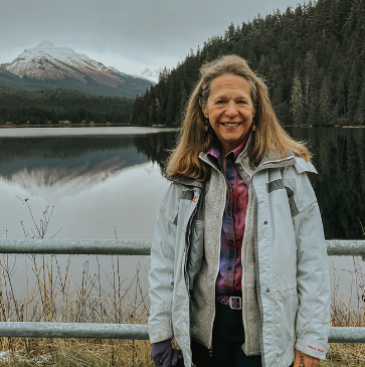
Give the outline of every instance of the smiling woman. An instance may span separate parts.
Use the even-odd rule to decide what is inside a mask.
[[[230,141],[243,139],[252,128],[255,133],[249,141],[248,155],[251,168],[257,167],[267,153],[275,151],[280,158],[287,157],[288,149],[306,161],[310,161],[310,155],[305,146],[291,139],[281,126],[278,121],[269,99],[267,86],[249,67],[246,61],[237,56],[232,55],[223,57],[205,65],[200,69],[202,76],[190,98],[183,121],[179,143],[169,158],[168,171],[171,176],[186,176],[203,181],[210,176],[210,168],[197,157],[202,151],[206,152],[213,146],[222,148],[226,139],[221,140],[219,134],[225,132]],[[240,125],[236,128],[223,125],[220,128],[216,121],[233,124],[239,121]],[[204,130],[208,125],[208,132]]]
[[[163,199],[155,227],[151,253],[149,330],[155,366],[169,367],[176,354],[170,345],[173,336],[182,350],[185,367],[244,367],[299,367],[303,357],[305,367],[316,367],[326,355],[330,315],[330,293],[326,246],[320,213],[315,195],[307,176],[307,172],[316,172],[306,147],[290,138],[280,125],[272,108],[264,82],[252,72],[244,59],[230,54],[201,67],[201,77],[189,101],[179,142],[170,157],[167,172],[172,183]]]
[[[211,90],[208,102],[203,109],[203,113],[207,120],[206,124],[209,120],[211,126],[222,145],[222,155],[226,156],[231,151],[244,139],[250,130],[255,113],[255,109],[250,94],[250,86],[247,80],[243,77],[232,74],[224,74],[212,80],[211,85]]]

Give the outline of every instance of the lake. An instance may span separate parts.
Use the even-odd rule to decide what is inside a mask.
[[[169,184],[162,176],[163,163],[167,156],[167,150],[173,149],[177,131],[149,128],[117,127],[78,128],[0,129],[0,235],[10,238],[22,238],[26,235],[31,237],[36,230],[26,203],[28,203],[37,225],[48,205],[48,214],[53,209],[46,237],[56,236],[61,239],[133,239],[152,239],[154,222],[161,200]],[[317,195],[323,218],[326,239],[364,239],[360,221],[365,225],[365,129],[309,128],[287,128],[288,133],[296,139],[308,142],[319,175],[310,174],[310,179]],[[135,274],[137,265],[141,267],[143,288],[147,289],[146,274],[149,268],[149,257],[120,257],[121,274],[127,285]],[[15,274],[17,296],[22,297],[27,288],[23,279],[31,277],[32,264],[25,265],[30,258],[23,255],[11,256],[9,260],[16,261]],[[335,281],[333,268],[338,268],[336,278],[340,277],[343,287],[348,287],[352,278],[352,258],[330,257],[332,286]],[[80,282],[83,263],[88,262],[91,272],[96,272],[97,261],[95,256],[72,256],[71,269],[75,283]],[[111,273],[111,256],[99,257],[104,279],[105,292],[110,285],[108,278]],[[65,267],[67,256],[59,256],[61,267]]]

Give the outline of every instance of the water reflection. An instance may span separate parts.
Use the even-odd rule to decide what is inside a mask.
[[[141,135],[56,137],[0,138],[0,233],[13,238],[24,237],[21,220],[28,232],[33,224],[28,212],[17,197],[29,199],[35,218],[40,218],[46,205],[55,205],[55,210],[50,223],[48,237],[63,228],[56,238],[94,239],[99,238],[114,238],[116,232],[119,238],[135,238],[148,239],[152,237],[155,218],[162,198],[169,183],[161,175],[168,152],[175,145],[176,131]],[[313,161],[320,175],[309,175],[319,202],[324,224],[326,238],[363,239],[359,219],[365,222],[365,131],[361,129],[291,129],[287,130],[295,139],[307,141],[314,156]],[[134,274],[138,259],[124,257],[123,270],[126,277]],[[336,259],[332,257],[330,261],[336,261],[335,267],[351,268],[346,258]],[[73,261],[76,275],[87,257],[78,256]],[[24,266],[17,269],[17,279],[25,279]],[[351,284],[351,275],[342,275],[341,282]],[[149,268],[149,259],[145,257],[141,259],[143,267]],[[110,268],[108,257],[101,260],[106,269]],[[23,283],[19,281],[19,294],[24,294]],[[146,277],[142,282],[147,287]]]
[[[333,128],[311,129],[292,128],[287,131],[297,139],[308,142],[310,149],[313,154],[313,161],[320,175],[309,175],[317,197],[322,214],[326,238],[355,239],[364,239],[361,228],[360,221],[365,222],[365,129],[337,129]]]
[[[43,138],[0,138],[0,177],[9,184],[18,186],[25,190],[28,196],[43,196],[56,201],[62,195],[74,196],[99,185],[123,170],[149,162],[156,162],[163,173],[168,152],[175,144],[176,132],[165,132],[156,134],[115,136],[98,136]],[[361,129],[338,129],[330,128],[314,129],[288,128],[288,132],[295,138],[307,142],[313,154],[313,161],[320,175],[311,174],[310,178],[319,201],[324,223],[326,238],[336,238],[359,239],[363,237],[359,220],[365,221],[365,131]]]
[[[54,216],[50,224],[55,233],[62,226],[61,238],[110,238],[113,233],[113,226],[117,227],[123,238],[151,238],[153,230],[152,225],[162,196],[168,183],[162,178],[160,168],[167,154],[166,149],[171,149],[174,144],[176,132],[166,132],[157,134],[117,136],[42,138],[0,138],[0,199],[2,203],[0,210],[0,231],[7,229],[10,237],[24,237],[19,223],[24,217],[24,213],[16,196],[30,199],[29,203],[36,212],[43,210],[46,205],[56,205]],[[141,231],[137,217],[146,223]],[[125,223],[130,223],[129,228],[125,228]]]
[[[15,183],[28,190],[29,193],[35,194],[39,189],[60,187],[72,181],[74,194],[106,179],[115,172],[150,161],[161,163],[165,158],[167,153],[164,149],[170,148],[174,140],[175,133],[162,133],[139,136],[56,138],[22,138],[0,139],[0,148],[2,153],[0,157],[0,176],[10,183]]]

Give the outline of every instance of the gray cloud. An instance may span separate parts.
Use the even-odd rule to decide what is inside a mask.
[[[289,0],[258,0],[254,1],[244,0],[185,0],[181,1],[173,0],[63,0],[0,0],[0,62],[9,61],[26,48],[35,47],[43,39],[48,39],[58,46],[68,46],[79,52],[85,53],[109,66],[114,66],[125,72],[139,74],[146,66],[151,68],[161,66],[174,67],[178,61],[183,60],[191,48],[195,49],[210,37],[223,33],[231,22],[238,25],[251,19],[259,13],[263,16],[277,9],[284,11],[286,7],[294,4]]]

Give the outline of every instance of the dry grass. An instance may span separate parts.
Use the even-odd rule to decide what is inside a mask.
[[[353,257],[353,270],[349,271],[352,276],[352,280],[350,297],[346,296],[345,292],[339,288],[339,281],[335,282],[335,288],[332,300],[331,311],[331,326],[338,327],[365,327],[365,277],[362,268],[365,258],[363,257]],[[320,366],[333,367],[365,367],[365,344],[342,344],[332,343],[328,352],[326,360],[321,363]],[[365,230],[360,221],[361,227],[365,236]],[[356,298],[351,296],[356,293]]]
[[[0,298],[1,321],[74,322],[122,323],[137,324],[146,323],[148,316],[148,295],[144,293],[140,281],[141,266],[137,265],[136,274],[127,287],[123,287],[119,271],[119,257],[112,258],[111,273],[106,275],[110,283],[111,292],[107,293],[101,283],[100,265],[98,261],[98,273],[90,276],[87,262],[83,264],[81,286],[75,286],[69,273],[69,260],[66,268],[62,274],[56,256],[48,257],[42,256],[39,265],[36,256],[28,257],[33,263],[35,286],[27,291],[27,298],[23,300],[16,299],[12,282],[15,266],[14,262],[10,262],[8,255],[3,255],[1,259]],[[0,366],[7,366],[104,366],[152,366],[150,358],[150,345],[149,341],[115,340],[48,339],[30,338],[0,338]]]

